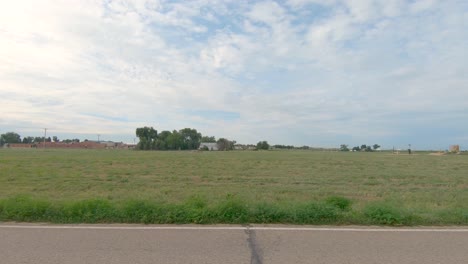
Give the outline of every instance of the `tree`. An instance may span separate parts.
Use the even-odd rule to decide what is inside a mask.
[[[157,131],[152,127],[148,127],[144,126],[146,127],[138,128],[136,130],[136,136],[139,137],[139,142],[137,146],[137,149],[144,150],[149,150],[155,147],[155,143],[154,143],[157,138]]]
[[[374,144],[373,147],[374,150],[376,150],[380,148],[381,146],[377,144]]]
[[[21,143],[21,136],[18,134],[14,132],[6,132],[8,133],[2,134],[0,136],[0,145],[2,145],[10,143]]]
[[[186,128],[179,130],[179,134],[181,135],[182,141],[182,149],[189,150],[191,150],[198,149],[200,145],[202,136],[200,132],[199,134],[196,129]]]
[[[340,151],[349,151],[348,145],[344,144],[341,144],[340,147]]]
[[[44,137],[34,137],[33,143],[39,143],[44,141]]]
[[[366,150],[367,149],[367,145],[363,144],[362,146],[361,144],[361,150]]]
[[[356,146],[352,148],[352,151],[360,151],[361,150],[359,146]]]
[[[52,142],[59,142],[59,140],[57,136],[53,136],[52,140],[54,141]]]
[[[156,139],[157,137],[157,131],[152,127],[146,127],[146,126],[142,128],[137,128],[136,131],[136,136],[140,138],[140,139],[144,138],[149,139]]]
[[[257,150],[267,150],[271,147],[270,146],[267,141],[260,141],[259,143],[258,141],[256,148],[257,146]]]
[[[220,151],[224,151],[233,150],[235,145],[236,141],[232,141],[225,138],[221,138],[216,142],[217,144],[219,152]]]
[[[295,147],[291,145],[282,145],[276,144],[278,145],[273,145],[273,148],[278,149],[294,149]]]
[[[61,142],[66,143],[76,143],[74,142],[78,143],[81,141],[78,139],[64,139],[66,140],[62,140]]]
[[[34,139],[33,137],[29,136],[28,137],[24,137],[22,141],[22,143],[29,144],[33,143]]]
[[[168,138],[171,134],[171,131],[163,131],[161,132],[160,132],[157,139],[156,140],[156,148],[154,149],[161,150],[168,150],[168,141],[167,143]]]
[[[167,138],[167,143],[168,149],[174,150],[178,150],[182,148],[183,140],[181,135],[178,131],[174,130]]]
[[[215,143],[217,142],[214,136],[202,136],[201,141],[201,142],[206,143]]]

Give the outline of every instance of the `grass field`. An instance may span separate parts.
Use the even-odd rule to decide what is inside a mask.
[[[393,155],[389,153],[354,153],[299,151],[157,152],[94,150],[40,150],[0,149],[0,221],[91,222],[198,223],[248,223],[349,224],[432,225],[468,224],[468,155],[433,156],[425,154],[405,155]]]

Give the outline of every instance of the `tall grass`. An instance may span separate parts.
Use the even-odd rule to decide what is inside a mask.
[[[251,223],[292,223],[311,224],[332,223],[340,216],[341,212],[339,208],[320,203],[308,203],[286,208],[281,208],[273,204],[262,203],[249,205],[237,198],[228,196],[223,200],[211,206],[207,206],[205,202],[196,196],[182,204],[171,204],[141,200],[134,200],[123,203],[113,203],[107,200],[95,199],[70,202],[53,203],[45,200],[37,200],[27,196],[18,196],[12,198],[0,200],[0,221],[36,222],[71,223],[141,223],[150,224],[191,223],[203,224],[216,223],[236,224]]]
[[[275,223],[302,224],[366,224],[389,225],[446,224],[468,224],[468,211],[458,210],[441,212],[438,219],[427,219],[409,211],[384,202],[370,203],[361,211],[347,207],[340,206],[345,200],[347,205],[351,203],[347,198],[334,196],[323,201],[313,201],[305,203],[282,206],[272,203],[247,203],[237,198],[228,196],[223,200],[209,207],[200,197],[195,197],[181,204],[170,204],[159,201],[133,200],[122,203],[115,203],[107,200],[97,199],[57,203],[44,200],[38,200],[23,195],[7,199],[0,200],[0,221],[35,222],[68,223],[131,223],[154,224],[216,224]],[[336,200],[341,201],[337,206]]]

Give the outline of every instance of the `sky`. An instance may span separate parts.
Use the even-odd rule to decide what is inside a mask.
[[[41,136],[47,127],[48,135],[63,138],[95,139],[133,142],[136,127],[152,126],[159,131],[191,127],[208,136],[225,137],[244,144],[267,140],[270,144],[304,145],[320,147],[337,147],[341,145],[379,144],[384,148],[407,148],[409,143],[416,149],[446,149],[452,144],[460,144],[463,150],[468,148],[468,0],[315,0],[254,1],[240,0],[192,0],[188,1],[144,0],[47,0],[0,1],[0,133],[14,131],[23,136]]]

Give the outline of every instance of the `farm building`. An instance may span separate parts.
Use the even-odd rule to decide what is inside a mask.
[[[85,141],[83,142],[74,142],[70,143],[58,142],[47,142],[35,143],[36,148],[43,148],[66,149],[105,149],[106,145],[91,141]]]
[[[36,146],[34,144],[18,143],[9,143],[5,145],[5,147],[10,148],[32,148]]]
[[[217,143],[212,143],[202,142],[200,145],[199,149],[201,150],[205,148],[205,146],[208,150],[213,151],[218,151],[218,147]]]
[[[104,142],[90,141],[84,141],[82,142],[73,142],[69,143],[63,142],[48,142],[28,143],[30,144],[22,143],[15,143],[5,144],[4,148],[40,148],[63,149],[133,149],[136,145],[130,145],[120,142],[114,142],[108,141]]]
[[[450,152],[455,153],[456,153],[460,152],[460,146],[458,145],[451,145],[449,149]]]

